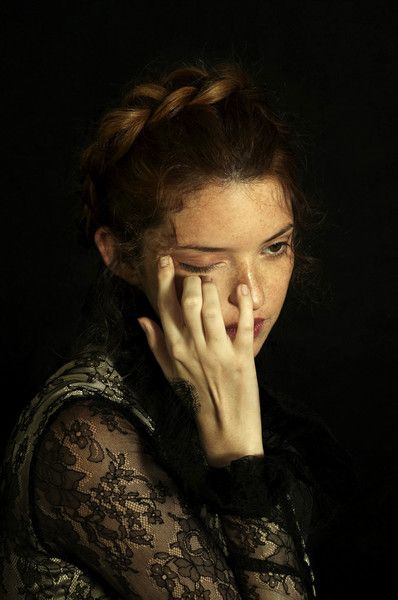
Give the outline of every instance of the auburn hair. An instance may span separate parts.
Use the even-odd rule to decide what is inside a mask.
[[[113,267],[121,261],[140,271],[145,250],[144,235],[167,222],[169,215],[184,208],[184,198],[212,183],[249,182],[266,178],[275,178],[281,185],[293,211],[294,227],[292,246],[295,256],[295,263],[291,285],[304,290],[319,266],[319,261],[304,250],[309,239],[308,233],[319,225],[322,213],[309,202],[300,186],[300,154],[296,136],[286,122],[271,109],[264,84],[254,82],[239,63],[225,63],[207,66],[199,62],[164,72],[159,77],[137,82],[128,88],[120,105],[102,116],[95,139],[83,152],[81,162],[83,212],[79,225],[79,240],[87,248],[93,246],[95,230],[104,225],[113,233],[117,250]],[[106,320],[113,313],[113,326],[107,325],[108,339],[117,319],[115,298],[111,299],[121,282],[102,264],[99,279],[107,283],[100,294],[104,306],[100,312]]]

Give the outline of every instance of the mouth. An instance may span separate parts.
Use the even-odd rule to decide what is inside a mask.
[[[258,336],[262,330],[264,322],[269,319],[264,319],[256,318],[255,320],[254,318],[253,336],[254,338]],[[236,335],[238,327],[238,323],[233,323],[233,324],[226,326],[226,331],[228,335],[233,339]]]

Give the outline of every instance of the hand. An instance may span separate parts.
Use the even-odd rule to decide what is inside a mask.
[[[195,415],[201,441],[209,464],[213,466],[222,466],[240,457],[250,455],[263,456],[259,391],[253,351],[253,327],[254,323],[252,300],[249,290],[246,296],[238,286],[239,318],[236,336],[232,342],[226,331],[216,285],[207,277],[203,282],[199,276],[188,276],[184,279],[181,306],[178,301],[174,283],[174,263],[168,256],[168,265],[158,267],[158,308],[163,330],[152,320],[143,317],[138,320],[146,333],[148,343],[168,382],[183,380],[192,386],[197,403]]]

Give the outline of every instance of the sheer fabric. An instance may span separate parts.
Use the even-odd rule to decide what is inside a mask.
[[[270,430],[266,434],[266,455],[264,459],[244,457],[221,469],[208,468],[198,446],[190,458],[188,451],[178,456],[171,440],[182,433],[178,416],[169,405],[169,423],[157,421],[145,406],[145,399],[135,396],[110,359],[98,353],[92,352],[65,365],[52,376],[22,415],[10,445],[4,469],[3,503],[5,536],[2,545],[2,594],[7,600],[26,598],[100,598],[269,599],[309,599],[314,597],[313,578],[305,548],[305,539],[310,517],[312,490],[298,451]],[[170,431],[172,421],[177,427]],[[192,448],[196,438],[192,435]]]

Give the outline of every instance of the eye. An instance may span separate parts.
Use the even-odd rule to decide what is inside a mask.
[[[265,250],[269,250],[272,252],[268,252],[269,256],[276,257],[285,254],[289,245],[287,242],[277,242],[267,247]]]
[[[263,254],[268,254],[271,258],[275,258],[283,255],[287,252],[288,242],[277,242],[265,248],[265,251],[270,251]],[[181,267],[185,270],[189,272],[198,273],[205,273],[217,268],[218,265],[198,266],[191,265],[184,263],[179,263]]]
[[[217,266],[217,265],[202,266],[200,267],[195,266],[183,263],[180,263],[180,265],[183,269],[187,271],[196,273],[201,272],[208,272]]]

